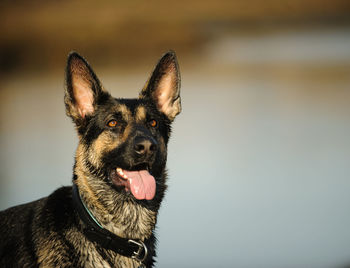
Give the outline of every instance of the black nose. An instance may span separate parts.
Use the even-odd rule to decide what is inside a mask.
[[[157,143],[153,138],[137,137],[136,137],[134,141],[134,149],[136,153],[137,154],[141,156],[149,156],[153,154],[157,149]]]

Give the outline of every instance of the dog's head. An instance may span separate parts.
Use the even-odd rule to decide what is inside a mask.
[[[165,169],[167,150],[167,145],[170,133],[170,126],[175,117],[181,111],[180,92],[180,77],[178,65],[175,53],[170,51],[160,59],[149,79],[137,98],[131,99],[113,98],[103,87],[93,70],[84,58],[74,52],[69,55],[66,72],[66,85],[65,98],[66,112],[72,119],[76,126],[79,138],[79,144],[76,155],[75,176],[84,180],[86,184],[103,186],[103,189],[113,190],[116,196],[126,199],[145,200],[161,199],[165,188]],[[101,186],[97,190],[102,190]]]

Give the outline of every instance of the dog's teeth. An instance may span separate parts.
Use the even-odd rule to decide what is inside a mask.
[[[121,168],[117,168],[116,170],[118,174],[119,175],[125,179],[129,179],[128,178],[126,174],[125,175],[122,169]]]
[[[124,176],[124,174],[121,168],[117,168],[116,170],[119,175]]]

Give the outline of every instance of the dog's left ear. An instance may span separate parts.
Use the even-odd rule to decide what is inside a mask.
[[[84,124],[87,116],[94,114],[97,106],[102,99],[109,96],[109,93],[105,91],[95,73],[85,59],[76,52],[71,52],[68,57],[67,63],[66,74],[65,102],[66,106],[66,113],[71,117],[78,127]]]
[[[172,121],[174,120],[175,116],[181,112],[180,85],[180,73],[176,55],[174,51],[169,51],[160,59],[149,79],[141,92],[139,97],[147,99],[148,98],[152,99],[156,104],[159,111],[163,113]]]

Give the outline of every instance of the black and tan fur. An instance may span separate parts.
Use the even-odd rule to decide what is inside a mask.
[[[81,56],[74,52],[69,55],[66,72],[65,102],[67,115],[71,117],[75,124],[79,139],[79,143],[76,151],[73,177],[73,181],[78,187],[82,199],[88,208],[104,228],[124,238],[148,240],[150,253],[144,263],[148,267],[153,267],[155,260],[155,240],[154,231],[157,220],[157,213],[166,189],[166,172],[167,146],[170,133],[170,126],[176,115],[181,111],[180,96],[180,76],[175,53],[170,51],[161,58],[137,99],[123,99],[113,98],[104,88],[88,63]],[[130,258],[119,255],[110,250],[105,250],[95,243],[88,240],[81,231],[83,223],[72,206],[72,187],[62,187],[49,196],[30,203],[10,208],[0,213],[0,267],[137,267],[139,263]],[[123,187],[112,182],[117,167],[128,170],[148,169],[156,182],[156,191],[153,200],[137,199]],[[154,145],[152,149],[143,154],[135,154],[135,144],[141,139]],[[116,121],[116,126],[110,126],[111,119]]]

